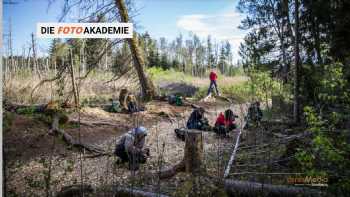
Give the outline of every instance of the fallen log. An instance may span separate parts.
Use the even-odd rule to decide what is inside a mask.
[[[94,191],[94,189],[89,185],[69,185],[71,186],[66,186],[61,189],[56,195],[56,197],[68,197],[83,196],[84,194],[87,195],[89,193],[93,193]]]
[[[262,196],[277,197],[284,196],[282,197],[316,196],[321,196],[321,192],[317,190],[306,188],[291,186],[282,185],[278,185],[264,184],[256,182],[240,181],[228,179],[227,178],[224,182],[224,186],[226,191],[229,196]]]
[[[109,122],[103,121],[88,121],[80,120],[72,119],[68,121],[71,123],[85,125],[90,127],[101,126],[105,125],[107,126],[120,127],[120,125],[114,124]]]
[[[62,129],[59,128],[59,121],[60,117],[57,113],[53,115],[53,119],[49,133],[58,134],[62,136],[64,141],[68,144],[78,148],[81,149],[85,149],[91,152],[101,154],[105,154],[105,151],[98,147],[93,145],[88,144],[75,140],[72,136],[67,133]]]
[[[100,190],[101,191],[111,191],[111,192],[113,196],[122,197],[131,197],[129,196],[136,197],[168,197],[170,196],[159,194],[160,193],[155,193],[144,191],[137,189],[132,189],[123,187],[119,187],[111,185],[107,186],[103,186],[103,188],[94,188],[90,185],[70,185],[72,186],[67,186],[62,188],[56,195],[56,197],[70,197],[83,196],[88,194],[92,194],[94,196],[101,196],[101,194],[99,195]]]
[[[136,197],[170,197],[166,195],[164,195],[157,193],[148,192],[136,189],[123,188],[117,187],[116,187],[114,191],[115,195],[119,197],[131,197],[129,196]]]

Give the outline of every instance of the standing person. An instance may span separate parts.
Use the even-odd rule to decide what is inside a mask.
[[[214,132],[220,135],[226,136],[227,133],[237,128],[235,121],[235,117],[236,118],[239,116],[234,115],[233,111],[229,109],[228,109],[223,113],[221,112],[217,118],[214,129]]]
[[[217,86],[217,75],[214,69],[212,69],[209,76],[210,80],[210,84],[208,90],[208,94],[207,94],[208,96],[211,92],[214,85],[215,91],[216,89],[216,94],[219,95],[219,92]]]
[[[145,163],[147,158],[148,155],[149,157],[149,149],[145,149],[143,148],[145,143],[145,136],[146,138],[148,132],[146,128],[141,126],[133,129],[127,133],[116,143],[115,154],[117,156],[120,158],[122,163],[129,162],[129,169],[132,170],[138,170],[139,168],[139,164],[141,163]]]

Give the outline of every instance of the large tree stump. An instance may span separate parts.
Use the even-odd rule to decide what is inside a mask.
[[[192,173],[194,174],[200,172],[201,164],[202,166],[203,156],[203,135],[201,131],[195,130],[190,130],[186,133],[185,142],[185,152],[183,161],[185,164],[185,171],[188,173]]]

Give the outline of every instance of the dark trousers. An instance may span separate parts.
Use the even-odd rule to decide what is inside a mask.
[[[228,128],[223,125],[215,125],[214,130],[214,132],[218,134],[219,135],[227,136],[225,135],[227,134],[231,131],[235,129],[236,129],[236,125],[234,124],[233,124],[228,127]]]
[[[137,104],[133,102],[129,102],[128,105],[128,111],[131,113],[137,112],[138,110],[136,105]]]
[[[129,152],[125,151],[125,149],[123,145],[117,145],[116,149],[115,150],[115,155],[119,157],[122,161],[122,163],[128,162],[129,164],[129,169],[132,170],[138,170],[141,163],[146,163],[147,157],[142,153],[135,153],[133,154]]]
[[[210,85],[208,89],[208,91],[207,95],[209,95],[213,88],[213,85],[216,91],[217,96],[219,93],[217,86],[216,80],[211,80]]]

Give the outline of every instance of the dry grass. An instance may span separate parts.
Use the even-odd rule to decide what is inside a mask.
[[[4,98],[13,102],[25,104],[40,103],[45,103],[51,100],[55,100],[59,98],[58,93],[59,88],[57,82],[49,82],[42,85],[33,93],[33,98],[31,95],[33,88],[43,79],[48,79],[54,76],[53,72],[44,73],[45,75],[40,78],[35,74],[30,71],[20,70],[22,71],[4,76],[3,87]],[[80,92],[80,100],[89,99],[105,101],[111,98],[117,98],[117,97],[121,88],[127,88],[137,94],[138,94],[138,81],[136,76],[130,77],[131,76],[122,77],[118,80],[107,83],[106,82],[113,78],[113,72],[100,71],[91,73],[87,78],[81,81]],[[209,83],[209,79],[189,76],[179,72],[174,71],[150,72],[149,70],[149,74],[157,86],[166,83],[177,83],[181,82],[205,89]],[[227,77],[223,76],[219,76],[218,83],[220,88],[237,84],[247,81],[247,77],[243,76]],[[71,80],[68,73],[65,78],[64,99],[71,93]]]
[[[15,73],[10,75],[5,75],[3,83],[4,84],[3,89],[4,97],[12,102],[20,103],[24,104],[39,103],[45,103],[51,100],[55,100],[59,98],[58,91],[59,88],[57,82],[49,82],[45,83],[35,90],[31,98],[31,94],[35,86],[40,83],[41,80],[46,79],[51,79],[54,75],[50,73],[46,73],[46,75],[41,77],[41,79],[35,74],[29,73],[24,75],[23,73]],[[91,74],[85,79],[80,81],[80,99],[83,100],[89,98],[105,98],[105,100],[112,98],[117,97],[119,90],[126,87],[136,92],[137,88],[137,84],[134,78],[129,78],[123,77],[116,81],[105,83],[113,77],[113,73],[109,72],[96,72]],[[71,78],[66,74],[64,81],[64,98],[70,95],[71,89]]]

